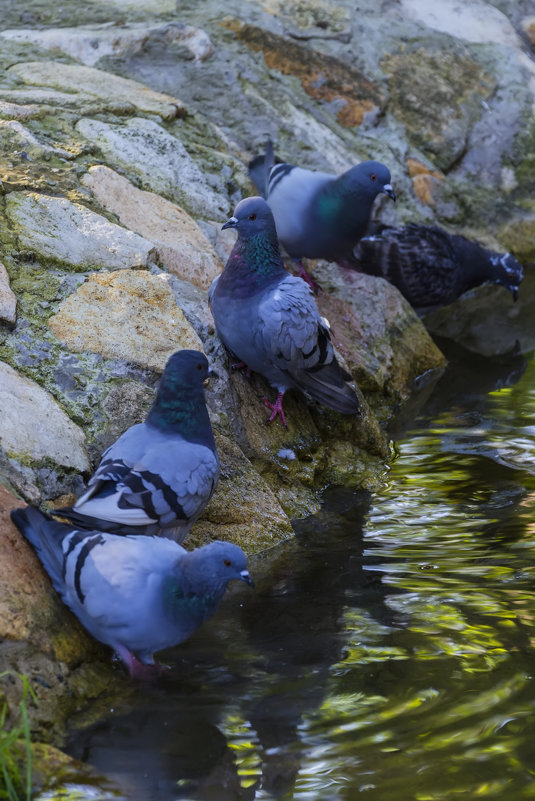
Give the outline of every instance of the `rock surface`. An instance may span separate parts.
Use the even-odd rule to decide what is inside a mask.
[[[76,270],[84,270],[106,267],[110,269],[122,269],[137,267],[146,267],[149,261],[156,256],[153,244],[134,233],[110,222],[105,218],[78,203],[73,203],[67,199],[26,192],[11,192],[6,199],[6,214],[16,233],[21,247],[35,252],[44,259],[65,264]]]
[[[133,175],[139,180],[144,188],[160,193],[184,204],[198,215],[207,218],[224,217],[227,201],[213,191],[179,139],[171,135],[160,125],[151,119],[133,118],[119,124],[109,124],[99,120],[83,119],[77,123],[76,130],[99,147],[110,162]]]
[[[60,465],[85,472],[89,466],[87,454],[84,445],[85,437],[80,428],[74,424],[56,402],[51,395],[34,382],[21,375],[8,365],[0,361],[0,418],[2,422],[0,433],[0,446],[8,455],[23,459],[28,458],[34,461],[51,460]]]
[[[314,272],[325,291],[319,296],[318,305],[331,324],[333,340],[356,379],[359,386],[366,395],[375,394],[382,396],[390,403],[399,402],[410,395],[415,379],[427,371],[444,367],[445,361],[443,355],[423,327],[416,313],[396,289],[383,279],[365,275],[321,262]]]
[[[17,299],[10,287],[9,276],[4,265],[0,261],[0,320],[10,325],[14,325],[16,321],[16,311]]]
[[[181,208],[157,194],[137,189],[130,181],[104,165],[93,166],[82,179],[83,184],[89,188],[102,206],[116,215],[124,226],[149,239],[154,243],[158,259],[170,272],[204,289],[208,289],[214,279],[224,269],[213,248],[195,221]]]
[[[3,676],[0,693],[11,710],[16,710],[22,694],[22,684],[17,679],[17,673],[25,673],[38,702],[27,706],[32,728],[32,739],[62,739],[67,719],[75,714],[81,698],[101,694],[125,694],[118,679],[110,669],[103,666],[104,649],[86,633],[76,619],[58,597],[34,552],[11,522],[9,515],[11,510],[25,505],[0,483],[0,663],[7,674]]]
[[[29,86],[52,88],[74,93],[100,101],[104,108],[116,108],[124,106],[124,112],[129,108],[144,112],[157,114],[166,119],[170,119],[182,112],[182,103],[177,99],[152,90],[135,81],[117,76],[89,67],[53,61],[41,61],[16,64],[9,68],[9,73]]]
[[[54,333],[70,350],[77,351],[91,350],[109,359],[122,359],[162,373],[170,354],[181,348],[202,350],[202,343],[176,304],[174,296],[167,283],[165,276],[153,276],[146,271],[126,271],[92,274],[84,284],[61,304],[56,315],[50,318],[49,325]]]
[[[206,33],[196,28],[178,23],[173,23],[148,27],[144,24],[130,24],[105,23],[100,25],[44,30],[12,29],[0,32],[2,38],[14,41],[31,43],[48,50],[58,50],[69,55],[86,66],[93,67],[102,59],[111,56],[120,56],[140,52],[151,38],[163,39],[167,47],[183,42],[196,60],[202,61],[212,55],[213,47]]]
[[[316,511],[322,489],[333,483],[373,488],[380,483],[390,449],[384,423],[407,398],[420,375],[441,371],[444,360],[419,319],[395,290],[382,281],[319,263],[312,268],[323,289],[317,304],[330,321],[334,343],[357,384],[363,414],[348,419],[313,403],[298,392],[287,393],[288,429],[265,425],[267,411],[261,398],[274,392],[259,375],[248,380],[230,368],[231,361],[215,335],[205,291],[231,249],[235,234],[219,229],[237,202],[253,192],[246,166],[271,136],[279,158],[313,169],[341,172],[359,160],[376,157],[389,165],[398,201],[377,200],[373,218],[388,223],[425,222],[477,237],[490,246],[511,250],[527,268],[517,305],[500,288],[483,287],[424,319],[428,328],[486,354],[534,347],[533,227],[535,182],[535,61],[528,45],[535,29],[528,3],[442,0],[387,3],[316,0],[227,0],[224,20],[217,0],[178,4],[173,0],[92,0],[86,3],[38,1],[27,10],[12,2],[0,4],[0,174],[3,202],[0,206],[0,304],[0,479],[30,502],[55,507],[80,492],[105,447],[146,414],[167,357],[181,346],[204,349],[217,374],[205,392],[224,466],[218,491],[191,534],[191,546],[213,537],[235,539],[251,554],[291,535],[290,518]],[[9,666],[41,676],[53,689],[80,670],[78,684],[64,685],[74,705],[88,693],[84,675],[97,695],[109,681],[110,670],[86,661],[88,641],[59,610],[34,559],[6,519],[11,497],[2,508],[3,571],[0,586]],[[44,609],[40,631],[32,622],[33,605]],[[8,566],[17,563],[23,571],[11,587]]]

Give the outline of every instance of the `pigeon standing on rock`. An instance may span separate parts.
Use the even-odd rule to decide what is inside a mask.
[[[151,678],[162,668],[154,665],[154,653],[178,644],[190,637],[197,628],[216,611],[230,581],[237,579],[253,585],[243,551],[237,545],[216,541],[190,552],[169,539],[145,536],[120,536],[96,531],[81,531],[51,519],[35,508],[28,507],[11,512],[12,520],[33,547],[62,599],[95,638],[113,648],[125,664],[131,676],[138,678]]]
[[[311,290],[301,279],[291,275],[284,268],[279,249],[273,216],[267,203],[260,196],[241,200],[223,228],[237,228],[238,238],[221,275],[213,282],[209,292],[210,305],[218,334],[223,343],[250,369],[263,375],[279,392],[275,405],[265,401],[272,412],[269,422],[278,415],[286,427],[282,403],[284,392],[292,387],[306,391],[316,400],[344,414],[355,414],[360,410],[357,395],[345,382],[352,378],[337,362],[330,338],[327,321],[319,315]]]
[[[376,234],[362,238],[354,250],[355,267],[360,271],[385,278],[396,287],[414,307],[437,306],[451,303],[467,290],[486,282],[498,283],[509,290],[515,300],[523,277],[523,268],[512,255],[486,249],[476,241],[468,239],[460,235],[452,235],[437,226],[426,226],[412,223],[402,228],[382,226]]]
[[[278,237],[285,250],[298,264],[301,276],[307,280],[307,274],[301,262],[301,258],[322,259],[343,263],[359,239],[366,234],[374,200],[379,194],[384,193],[395,200],[390,173],[385,165],[376,161],[366,161],[352,167],[340,176],[306,169],[285,163],[275,164],[271,142],[265,154],[254,159],[249,166],[250,175],[273,212]]]
[[[204,396],[203,383],[210,373],[205,354],[192,350],[181,350],[172,355],[168,361],[157,391],[156,398],[145,422],[132,426],[106,451],[84,494],[80,497],[73,507],[58,509],[57,513],[67,518],[79,527],[119,534],[159,534],[181,542],[210,499],[219,478],[219,461]]]

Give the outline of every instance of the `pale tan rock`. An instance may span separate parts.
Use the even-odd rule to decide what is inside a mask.
[[[201,221],[200,225],[203,231],[209,240],[221,262],[224,265],[228,259],[236,241],[236,232],[231,228],[223,230],[220,222],[214,221]]]
[[[225,218],[228,210],[228,200],[211,187],[200,169],[179,139],[153,120],[135,117],[119,124],[111,124],[100,120],[85,118],[79,120],[75,127],[80,134],[99,147],[109,164],[119,167],[138,180],[143,188],[166,196],[204,218]]]
[[[155,113],[166,119],[174,118],[183,111],[183,104],[177,99],[150,89],[137,81],[125,78],[90,67],[51,61],[24,62],[13,65],[6,71],[29,85],[44,86],[63,91],[81,92],[89,96],[100,99],[105,105],[108,100],[114,102],[125,102],[142,112]]]
[[[82,205],[63,198],[29,192],[11,192],[6,197],[6,213],[17,234],[20,244],[46,258],[69,264],[72,268],[85,269],[104,267],[111,269],[121,269],[146,266],[156,256],[153,243],[113,223]]]
[[[49,319],[49,325],[56,336],[71,350],[77,352],[92,351],[100,354],[106,358],[130,361],[143,367],[162,372],[168,358],[177,350],[184,348],[203,350],[201,341],[178,307],[164,274],[155,276],[146,271],[123,270],[110,273],[95,273],[59,306],[58,313]]]
[[[16,321],[16,311],[17,299],[10,287],[9,275],[4,265],[0,261],[0,319],[10,325],[14,325]]]
[[[154,243],[160,262],[172,273],[193,283],[203,289],[207,289],[223,267],[212,246],[195,221],[180,207],[154,193],[138,189],[127,179],[104,165],[90,167],[89,172],[81,180],[93,193],[102,206],[117,215],[122,224],[141,235],[147,237]]]
[[[85,447],[85,438],[81,429],[75,425],[51,395],[34,382],[20,374],[6,363],[0,361],[0,446],[8,455],[17,458],[27,457],[36,461],[48,458],[60,465],[84,471],[89,469],[89,462]]]
[[[189,49],[198,61],[204,60],[213,53],[214,48],[207,34],[198,28],[180,23],[170,23],[155,25],[140,23],[120,24],[109,22],[101,24],[75,27],[36,29],[10,29],[0,32],[0,37],[11,41],[31,43],[41,48],[66,53],[87,66],[95,66],[100,59],[108,56],[115,57],[140,53],[150,37],[157,37],[164,47],[182,42]]]

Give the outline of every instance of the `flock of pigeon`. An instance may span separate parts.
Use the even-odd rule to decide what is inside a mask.
[[[71,521],[69,526],[30,506],[12,511],[12,520],[34,548],[60,596],[94,637],[113,648],[134,678],[150,678],[162,669],[154,660],[154,653],[185,641],[216,610],[231,580],[237,579],[253,585],[242,549],[220,540],[188,552],[180,544],[212,496],[219,477],[219,460],[202,388],[210,372],[205,355],[195,350],[180,350],[169,359],[147,420],[128,429],[105,453],[84,494],[71,506],[55,513]],[[209,301],[219,338],[238,361],[234,366],[260,373],[279,393],[274,403],[264,399],[271,412],[268,423],[278,417],[286,427],[282,396],[290,388],[301,389],[321,403],[345,415],[359,414],[359,402],[349,375],[336,360],[326,320],[319,315],[313,293],[313,284],[300,259],[318,257],[389,279],[414,306],[448,303],[469,288],[488,280],[506,286],[516,298],[523,270],[512,255],[489,252],[477,243],[439,229],[412,224],[403,229],[383,227],[368,236],[372,203],[381,192],[395,199],[388,168],[379,162],[365,161],[338,177],[276,162],[270,144],[265,154],[251,162],[250,173],[262,196],[243,199],[223,228],[236,228],[237,240],[223,271],[210,288]],[[298,265],[300,276],[293,276],[285,268],[278,242]]]

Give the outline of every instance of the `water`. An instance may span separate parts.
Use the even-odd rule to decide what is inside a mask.
[[[327,492],[321,513],[297,524],[297,538],[272,551],[255,569],[256,591],[236,586],[217,615],[186,644],[165,655],[175,665],[168,680],[156,686],[140,686],[122,707],[113,709],[97,726],[73,732],[68,751],[112,778],[128,801],[225,801],[261,799],[415,801],[464,798],[527,799],[535,797],[535,665],[533,652],[535,551],[535,359],[512,355],[491,360],[456,351],[450,368],[421,412],[407,410],[395,433],[397,454],[382,491],[374,494],[338,489]]]

